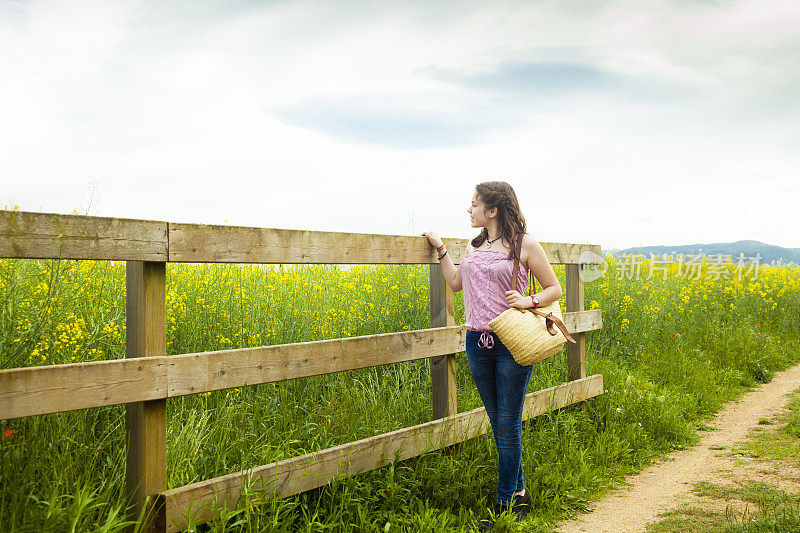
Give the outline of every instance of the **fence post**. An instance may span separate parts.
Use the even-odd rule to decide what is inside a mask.
[[[582,265],[578,264],[566,264],[566,312],[575,312],[584,310],[584,290],[583,281],[580,274]],[[567,342],[567,356],[569,371],[569,381],[586,378],[585,346],[585,332],[579,333],[571,333],[572,337],[576,340],[576,344]]]
[[[147,517],[140,531],[161,532],[166,530],[165,509],[155,507],[156,496],[166,488],[166,399],[126,403],[126,495],[129,506],[129,516],[136,519],[149,495],[150,499],[147,511]],[[166,262],[126,261],[126,358],[166,355]]]
[[[457,414],[456,359],[455,354],[431,358],[432,394],[433,420]],[[455,325],[454,302],[454,295],[444,277],[441,265],[432,263],[429,267],[430,293],[430,327],[442,327]]]

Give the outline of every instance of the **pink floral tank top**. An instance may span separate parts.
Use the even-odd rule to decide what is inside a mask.
[[[474,250],[462,260],[459,267],[461,271],[465,314],[465,323],[467,328],[476,331],[491,332],[488,322],[509,308],[505,295],[506,291],[510,289],[514,261],[507,258],[508,253],[504,251],[486,250]],[[525,294],[528,284],[528,270],[521,262],[515,289]]]

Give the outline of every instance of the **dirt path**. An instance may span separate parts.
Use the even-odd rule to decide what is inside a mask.
[[[665,460],[651,464],[639,473],[627,477],[625,485],[591,505],[592,511],[559,523],[555,531],[561,533],[589,532],[596,533],[644,532],[648,523],[656,521],[659,513],[678,507],[689,498],[692,484],[701,481],[717,481],[731,478],[733,470],[734,458],[719,450],[730,450],[735,443],[744,439],[752,428],[757,428],[759,419],[771,417],[784,411],[789,399],[787,395],[800,386],[800,364],[781,373],[776,373],[771,381],[748,393],[737,401],[729,403],[707,424],[719,430],[706,432],[696,446],[691,449],[672,452]],[[767,475],[766,471],[751,470],[750,475]]]

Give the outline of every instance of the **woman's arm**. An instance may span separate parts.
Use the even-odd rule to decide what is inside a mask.
[[[462,290],[462,280],[460,268],[456,267],[449,252],[440,260],[441,267],[444,277],[453,292],[458,292]],[[436,232],[424,232],[422,235],[428,237],[430,244],[436,248],[444,244]],[[471,252],[471,245],[468,241],[464,257]],[[446,247],[437,253],[437,257],[446,251]]]
[[[526,308],[533,308],[532,296],[538,296],[540,300],[538,307],[545,306],[560,299],[563,294],[562,289],[543,248],[532,236],[526,234],[523,238],[523,247],[527,255],[527,266],[542,286],[542,290],[537,293],[533,293],[531,297],[519,295],[516,291],[507,291],[507,298],[511,307]]]

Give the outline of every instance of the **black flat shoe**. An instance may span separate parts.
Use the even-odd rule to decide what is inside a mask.
[[[521,521],[529,512],[532,506],[532,500],[526,489],[524,496],[515,496],[512,505],[510,509],[514,514],[517,521]],[[481,531],[489,531],[493,529],[496,516],[509,509],[507,506],[502,506],[495,502],[492,511],[488,517],[483,519],[479,522],[479,527]]]
[[[523,519],[529,512],[532,506],[532,500],[529,494],[526,489],[524,496],[517,496],[514,498],[513,505],[512,509],[516,516],[518,521]]]

